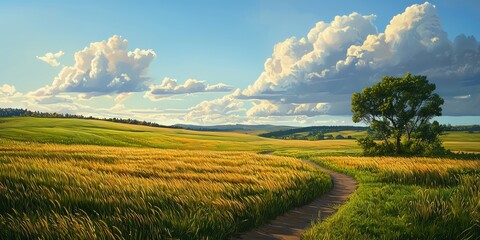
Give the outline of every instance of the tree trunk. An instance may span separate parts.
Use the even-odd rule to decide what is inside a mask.
[[[401,154],[401,134],[400,136],[396,136],[396,146],[395,144],[396,150],[396,154],[399,155]]]

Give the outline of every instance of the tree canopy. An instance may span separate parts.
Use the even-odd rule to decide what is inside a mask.
[[[385,154],[422,153],[432,148],[440,149],[441,145],[438,136],[441,132],[441,128],[437,121],[430,123],[433,117],[442,115],[442,110],[441,105],[445,102],[438,94],[434,93],[436,86],[428,81],[426,76],[412,76],[409,72],[405,76],[401,77],[384,76],[381,81],[370,87],[364,88],[361,93],[353,92],[352,99],[352,120],[355,122],[363,122],[369,124],[373,131],[371,136],[359,140],[366,154]],[[380,144],[374,141],[372,137],[383,141]]]

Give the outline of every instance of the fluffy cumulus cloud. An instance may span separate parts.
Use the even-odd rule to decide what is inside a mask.
[[[23,96],[22,95],[22,94],[16,91],[16,90],[15,86],[6,84],[2,84],[4,85],[0,85],[0,108],[1,106],[6,107],[13,107],[17,102],[18,104],[18,98]]]
[[[234,93],[226,95],[222,98],[216,99],[209,101],[203,101],[190,109],[188,113],[184,117],[185,122],[194,122],[204,124],[209,124],[231,122],[237,122],[246,118],[242,117],[240,113],[245,110],[244,108],[244,103],[235,98],[240,92],[240,89],[237,89]]]
[[[59,66],[60,64],[57,59],[64,55],[64,53],[63,51],[59,51],[56,53],[49,52],[42,56],[36,56],[36,58],[52,66],[53,67]]]
[[[32,94],[35,96],[44,96],[53,95],[61,93],[82,93],[86,98],[94,96],[117,94],[132,92],[146,91],[150,79],[147,75],[150,64],[155,59],[156,55],[153,50],[142,50],[137,48],[132,51],[128,50],[128,41],[119,36],[115,35],[105,41],[91,43],[90,46],[86,47],[82,50],[75,53],[75,62],[73,66],[65,66],[59,73],[51,84],[39,89]]]
[[[311,116],[328,114],[333,115],[349,115],[351,94],[378,81],[384,75],[402,76],[408,71],[414,74],[427,75],[431,82],[436,83],[438,92],[446,101],[443,115],[480,115],[480,44],[473,36],[460,35],[452,42],[443,30],[434,5],[427,3],[409,6],[403,13],[393,17],[384,32],[379,32],[373,23],[375,16],[371,15],[363,16],[357,13],[335,17],[330,23],[318,22],[305,37],[300,38],[292,37],[274,46],[272,57],[265,61],[264,70],[255,82],[235,96],[236,99],[253,101],[253,107],[246,112],[250,116],[285,116],[296,115]]]
[[[199,80],[191,79],[186,80],[184,84],[179,84],[176,79],[165,77],[160,85],[150,85],[149,89],[144,96],[149,99],[153,101],[158,101],[171,96],[181,94],[188,94],[206,92],[227,92],[232,90],[232,87],[222,83],[217,84],[213,85],[209,85],[204,82]]]
[[[15,106],[23,96],[23,94],[17,91],[14,85],[4,84],[0,86],[0,107],[15,107]]]
[[[14,96],[17,92],[15,86],[10,85],[6,84],[2,85],[4,86],[0,86],[0,96],[5,97],[9,97]]]

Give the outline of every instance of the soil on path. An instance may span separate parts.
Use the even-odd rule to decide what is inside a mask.
[[[319,221],[319,218],[324,219],[335,212],[334,206],[344,203],[352,193],[356,190],[357,184],[354,178],[322,167],[314,163],[305,160],[304,162],[320,169],[329,174],[333,182],[333,187],[331,191],[324,194],[309,204],[296,208],[275,219],[264,225],[243,234],[238,239],[252,240],[267,239],[280,239],[287,240],[300,239],[301,234],[308,228],[313,221]]]

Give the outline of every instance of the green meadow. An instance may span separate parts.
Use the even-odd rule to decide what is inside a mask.
[[[371,157],[312,157],[311,161],[355,177],[359,183],[358,188],[347,203],[341,206],[336,214],[322,222],[316,223],[304,234],[304,239],[473,239],[477,239],[480,235],[480,160],[458,160],[427,158]]]

